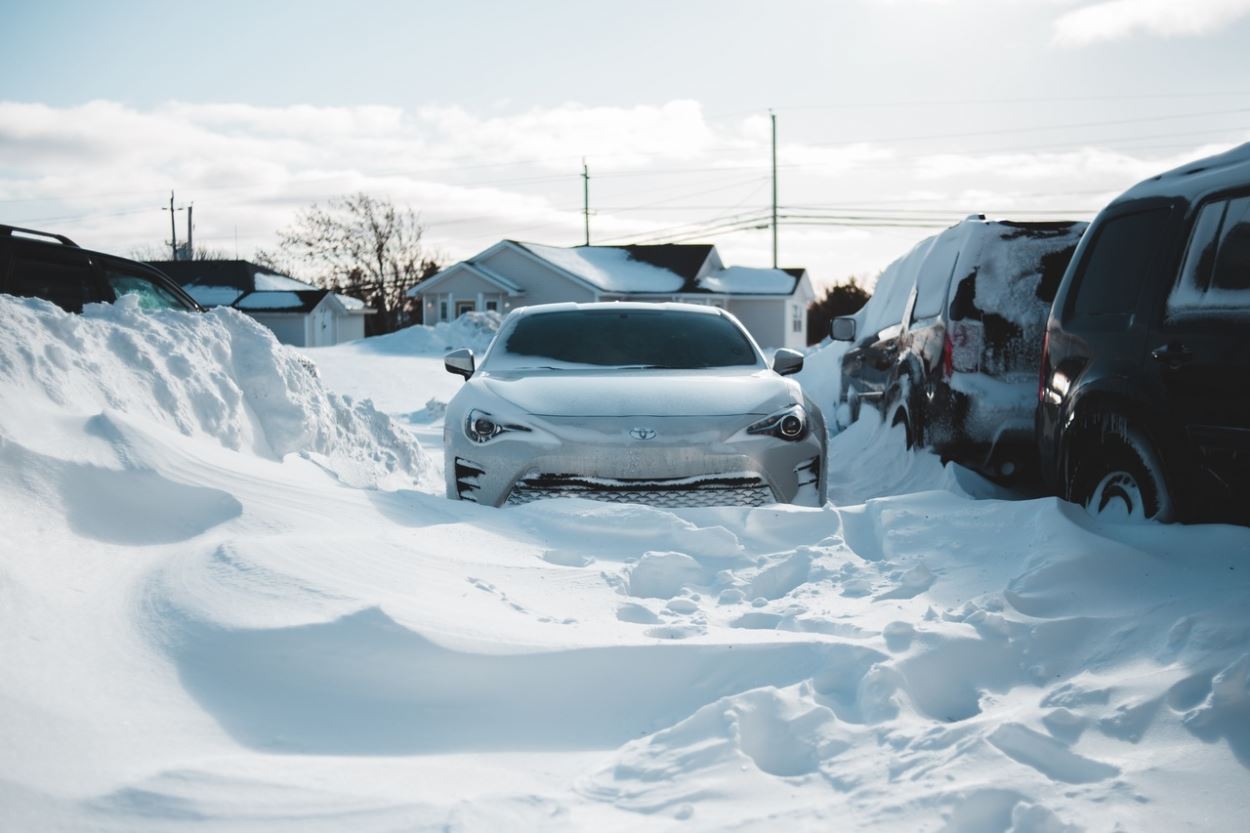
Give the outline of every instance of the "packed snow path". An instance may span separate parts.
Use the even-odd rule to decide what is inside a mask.
[[[0,566],[0,830],[193,830],[853,830],[1045,833],[1071,831],[1240,829],[1250,798],[1250,529],[1099,525],[1059,501],[974,499],[986,486],[902,448],[900,438],[863,419],[830,446],[837,506],[668,511],[567,501],[496,511],[438,497],[428,467],[366,402],[347,403],[239,315],[144,317],[123,308],[72,319],[42,304],[0,300],[0,520],[5,530]],[[240,366],[250,379],[274,367],[286,393],[275,401],[238,382]],[[270,421],[289,401],[307,402],[310,423]],[[163,337],[169,362],[133,347]],[[179,327],[214,349],[180,350]],[[222,412],[194,381],[208,379],[227,406]],[[201,404],[173,420],[165,403]],[[286,444],[255,442],[266,426]]]

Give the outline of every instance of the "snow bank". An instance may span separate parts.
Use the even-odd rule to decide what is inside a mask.
[[[347,483],[364,486],[421,482],[431,478],[428,459],[416,441],[367,403],[355,403],[325,391],[313,368],[298,353],[279,344],[268,330],[238,312],[223,307],[206,314],[142,311],[129,296],[112,305],[89,305],[81,316],[68,314],[46,302],[0,296],[0,392],[6,405],[0,413],[0,433],[20,443],[38,413],[94,415],[104,412],[140,419],[192,437],[210,438],[227,448],[278,460],[291,453],[314,459]]]
[[[832,428],[836,425],[835,409],[841,398],[842,359],[851,346],[851,342],[835,342],[827,341],[809,349],[805,357],[803,368],[795,377],[808,397],[822,409],[828,426]]]
[[[129,302],[71,317],[41,302],[0,298],[0,737],[0,830],[391,832],[395,831],[829,831],[1032,833],[1241,829],[1250,804],[1250,529],[1107,524],[1057,500],[999,500],[932,456],[906,451],[901,433],[866,416],[831,441],[828,468],[835,505],[669,510],[568,500],[497,511],[415,492],[355,489],[322,475],[302,456],[274,463],[275,446],[315,447],[330,462],[337,452],[317,431],[375,449],[391,423],[361,424],[362,412],[322,390],[300,359],[238,313],[143,315]],[[436,356],[396,357],[348,346],[316,352],[343,358],[343,371],[402,361],[405,374],[357,372],[386,390],[434,388],[446,377]]]
[[[393,356],[430,354],[438,355],[454,349],[469,348],[480,358],[486,351],[498,330],[503,317],[501,313],[492,311],[464,313],[452,322],[438,322],[432,325],[414,325],[389,334],[369,338],[353,343],[354,347],[373,353]]]

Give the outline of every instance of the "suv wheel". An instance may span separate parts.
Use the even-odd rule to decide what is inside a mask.
[[[1072,471],[1070,486],[1070,499],[1082,505],[1095,517],[1135,521],[1150,520],[1168,521],[1172,518],[1173,506],[1158,457],[1140,432],[1132,428],[1118,430],[1111,425],[1103,424],[1100,436],[1080,449]]]

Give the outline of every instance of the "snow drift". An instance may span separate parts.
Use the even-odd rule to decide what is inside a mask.
[[[464,313],[453,321],[436,323],[431,325],[414,325],[389,334],[379,336],[352,343],[359,349],[383,355],[402,355],[441,354],[454,349],[469,348],[479,357],[485,353],[499,328],[502,318],[500,312],[486,311]]]
[[[1250,789],[1250,529],[1109,525],[1055,500],[1006,500],[928,455],[907,452],[899,431],[864,418],[830,442],[829,474],[836,505],[679,510],[557,501],[498,511],[408,490],[358,489],[318,468],[342,465],[373,483],[405,470],[394,426],[378,413],[328,394],[300,359],[236,313],[146,316],[123,304],[69,317],[43,303],[0,299],[0,757],[0,827],[6,830],[191,831],[826,831],[1042,833],[1240,829]],[[340,359],[345,378],[377,381],[376,397],[407,385],[399,413],[447,377],[435,356],[403,365],[405,375],[371,375],[368,348],[311,351]]]
[[[211,438],[226,448],[278,460],[289,454],[305,455],[353,486],[410,485],[431,479],[429,461],[417,442],[369,404],[353,402],[325,390],[314,369],[300,354],[279,344],[268,330],[233,309],[218,309],[206,314],[142,311],[129,296],[112,305],[89,305],[81,316],[68,314],[46,301],[0,298],[0,436],[18,443],[28,442],[35,424],[54,415],[119,415],[172,429],[188,437]]]

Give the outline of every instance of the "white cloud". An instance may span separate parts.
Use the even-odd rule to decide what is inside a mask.
[[[1079,46],[1124,38],[1140,33],[1169,37],[1198,35],[1209,33],[1250,13],[1250,0],[1104,0],[1064,13],[1054,23],[1054,41],[1066,46]]]
[[[708,162],[713,156],[740,179],[732,153],[756,144],[732,131],[712,131],[696,102],[676,101],[657,106],[587,107],[571,104],[505,116],[479,116],[456,108],[332,107],[173,103],[141,110],[105,100],[72,107],[0,101],[0,221],[33,223],[81,237],[83,244],[120,251],[156,243],[169,233],[167,220],[159,210],[171,188],[197,205],[197,242],[233,252],[236,226],[241,256],[275,244],[275,232],[289,223],[298,209],[338,194],[364,190],[418,207],[429,225],[429,236],[453,256],[464,256],[500,236],[530,232],[554,242],[573,242],[580,234],[581,157],[588,156],[595,175]],[[633,232],[665,224],[605,216],[595,222],[601,234]],[[608,185],[595,183],[602,197]]]
[[[770,129],[766,117],[709,122],[696,101],[631,107],[590,107],[568,104],[505,115],[454,108],[328,107],[174,103],[141,109],[103,100],[70,107],[0,101],[0,220],[68,234],[91,248],[120,252],[159,246],[169,233],[168,192],[176,188],[179,202],[195,201],[196,243],[234,254],[236,228],[240,256],[276,246],[276,233],[312,202],[355,191],[388,197],[421,211],[430,243],[452,259],[468,256],[506,236],[568,246],[582,240],[580,158],[589,157],[591,178],[592,238],[597,241],[699,228],[715,217],[758,218],[767,214]],[[843,207],[867,206],[856,213],[950,209],[1092,209],[1137,180],[1207,152],[1203,147],[1174,158],[1098,149],[1044,154],[926,154],[900,152],[887,144],[816,145],[791,127],[779,146],[781,206],[844,215]],[[784,264],[807,266],[818,281],[873,272],[933,230],[902,224],[893,227],[783,226],[781,248]],[[744,229],[713,237],[727,262],[762,266],[772,260],[769,232]]]
[[[915,160],[914,171],[917,177],[924,180],[941,180],[984,181],[987,176],[1002,181],[1031,182],[1057,193],[1062,193],[1064,184],[1080,184],[1083,189],[1097,188],[1105,184],[1114,189],[1178,166],[1187,161],[1225,151],[1235,143],[1205,144],[1163,157],[1154,156],[1142,157],[1127,151],[1120,151],[1092,146],[1073,151],[1038,153],[957,154],[953,153],[928,155]]]

